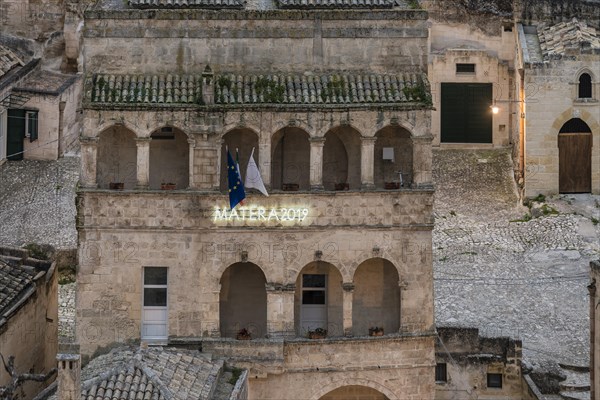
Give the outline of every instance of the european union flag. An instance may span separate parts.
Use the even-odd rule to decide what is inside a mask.
[[[228,149],[227,151],[227,159],[228,181],[228,186],[230,205],[230,209],[234,209],[236,205],[245,199],[245,192],[241,177],[235,161],[233,159]]]

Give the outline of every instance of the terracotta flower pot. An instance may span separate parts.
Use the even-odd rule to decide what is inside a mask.
[[[336,183],[335,186],[335,191],[342,191],[349,190],[349,184],[347,183]]]
[[[387,190],[396,190],[400,188],[400,183],[398,182],[385,182],[384,184],[384,188]]]
[[[161,190],[172,190],[176,189],[176,184],[172,183],[161,183]]]
[[[383,328],[369,328],[369,336],[382,336],[384,335],[384,331]]]
[[[299,184],[285,183],[282,186],[283,191],[298,191],[299,189]]]

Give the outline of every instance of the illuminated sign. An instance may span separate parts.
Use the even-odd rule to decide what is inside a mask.
[[[252,206],[239,206],[231,210],[224,207],[215,207],[213,218],[214,222],[246,221],[265,222],[301,222],[305,220],[309,213],[308,208],[295,207],[285,208],[269,208],[250,205]]]

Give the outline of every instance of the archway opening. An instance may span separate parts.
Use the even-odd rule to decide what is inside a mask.
[[[189,144],[187,140],[187,135],[179,129],[171,127],[162,127],[151,134],[150,150],[149,183],[151,189],[158,189],[165,188],[164,185],[174,185],[178,189],[184,189],[188,187],[189,183]]]
[[[388,400],[388,397],[383,394],[375,389],[364,386],[354,385],[350,385],[341,387],[330,392],[321,397],[320,400]]]
[[[361,184],[361,148],[360,133],[353,128],[344,126],[335,128],[327,132],[325,136],[325,142],[323,152],[323,183],[325,190],[332,190],[359,189]]]
[[[413,177],[413,146],[410,132],[399,126],[389,126],[382,129],[376,134],[375,153],[374,178],[376,187],[392,189],[398,187],[410,187]]]
[[[592,83],[591,76],[587,73],[582,73],[579,78],[578,91],[578,98],[592,98]]]
[[[314,331],[319,328],[327,330],[327,336],[343,336],[343,303],[342,280],[341,274],[335,266],[329,263],[321,261],[315,261],[305,266],[301,271],[296,280],[295,303],[295,323],[297,336],[306,337],[309,331]]]
[[[123,126],[113,126],[100,133],[98,142],[97,165],[97,183],[99,188],[110,188],[112,184],[122,184],[124,189],[133,189],[137,183],[137,149],[135,139],[136,137],[135,133]]]
[[[274,134],[272,138],[272,147],[273,151],[272,162],[272,171],[271,180],[273,189],[286,190],[309,190],[310,186],[310,150],[309,135],[304,130],[294,127],[285,127]]]
[[[593,140],[591,130],[587,124],[582,120],[578,118],[573,118],[568,121],[561,127],[558,137],[559,159],[559,193],[591,193],[592,145]]]
[[[245,181],[246,168],[253,148],[254,148],[254,160],[259,166],[259,139],[257,134],[252,130],[245,128],[236,128],[226,133],[223,137],[223,142],[221,150],[220,189],[223,192],[227,192],[228,188],[227,175],[227,147],[234,158],[236,160],[236,148],[239,152],[239,157],[240,171],[243,181]]]
[[[221,286],[220,295],[220,328],[222,337],[235,337],[241,329],[247,329],[251,334],[253,338],[261,338],[267,334],[267,310],[266,279],[262,269],[255,264],[238,262],[228,267],[224,272],[220,281]]]
[[[400,317],[400,299],[399,276],[396,268],[390,261],[380,258],[374,258],[365,261],[359,265],[354,275],[354,287],[352,314],[353,332],[354,336],[365,336],[369,334],[369,329],[376,327],[382,328],[385,334],[398,332]]]

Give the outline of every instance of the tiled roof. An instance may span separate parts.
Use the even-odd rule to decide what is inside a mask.
[[[167,400],[210,399],[218,385],[227,385],[221,392],[232,392],[234,386],[219,379],[221,375],[224,364],[222,360],[212,360],[210,356],[196,351],[170,348],[150,347],[146,349],[133,350],[128,348],[116,349],[107,354],[92,359],[81,372],[82,389],[81,400],[125,400],[132,399],[155,400]],[[48,399],[56,399],[56,393]]]
[[[34,279],[38,272],[35,268],[16,264],[10,265],[0,260],[0,322],[9,317],[14,306],[18,304],[24,297],[28,295],[31,288],[35,288]]]
[[[426,74],[351,74],[291,75],[241,75],[227,74],[215,76],[211,83],[214,94],[214,103],[220,105],[245,105],[274,104],[320,106],[324,105],[367,104],[430,103],[431,96]],[[202,75],[196,75],[99,75],[93,77],[89,96],[92,103],[144,105],[204,105],[202,93]]]
[[[24,64],[16,54],[8,48],[0,44],[0,78],[8,72],[13,68],[17,66],[23,66]]]
[[[594,28],[587,26],[586,22],[581,22],[574,18],[572,21],[559,23],[551,26],[542,26],[538,27],[538,33],[540,45],[544,58],[563,55],[569,50],[577,51],[584,46],[594,49],[600,49],[600,38]]]
[[[277,0],[278,4],[280,8],[311,9],[348,8],[352,9],[361,8],[372,9],[391,8],[398,4],[396,0]]]
[[[19,82],[17,86],[12,89],[15,91],[28,92],[44,94],[59,95],[76,81],[77,77],[76,75],[70,75],[49,71],[38,69]]]
[[[129,5],[136,8],[166,8],[170,9],[177,8],[199,8],[222,9],[228,8],[229,9],[243,9],[245,5],[245,0],[129,0]]]

